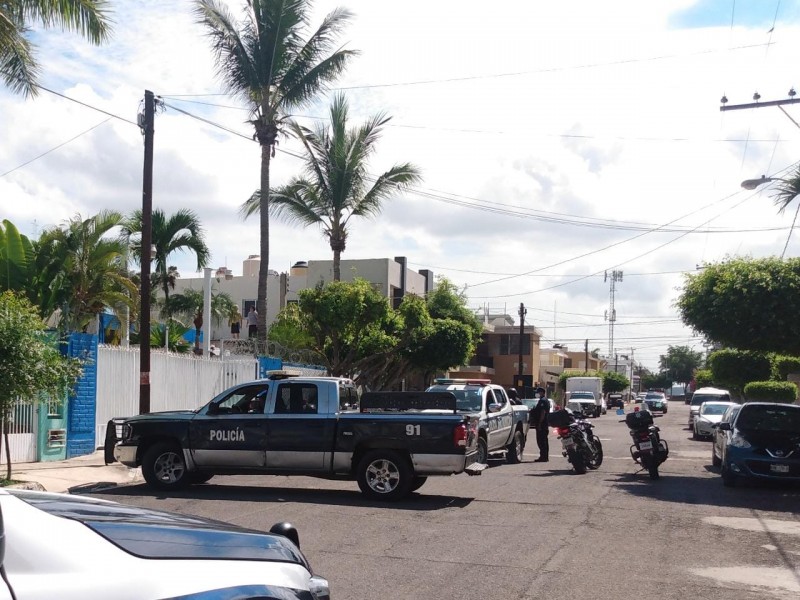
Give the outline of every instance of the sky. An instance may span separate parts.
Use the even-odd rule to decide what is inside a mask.
[[[681,323],[674,305],[687,274],[731,256],[762,257],[786,255],[800,255],[800,233],[789,237],[795,210],[778,213],[768,185],[751,192],[739,186],[744,179],[786,176],[800,158],[800,107],[720,110],[722,96],[732,105],[787,98],[795,80],[800,44],[800,0],[730,0],[498,2],[407,0],[401,4],[363,0],[315,1],[311,25],[338,6],[355,15],[341,38],[342,46],[360,51],[344,75],[295,119],[307,126],[323,123],[333,93],[346,93],[355,125],[382,111],[392,117],[370,162],[370,173],[380,174],[396,163],[411,162],[422,171],[423,182],[386,202],[377,218],[353,220],[344,259],[407,257],[411,269],[429,269],[465,290],[470,307],[517,316],[521,302],[527,310],[526,322],[543,331],[542,347],[563,344],[576,351],[585,345],[609,355],[610,282],[604,274],[622,270],[622,280],[615,284],[614,352],[630,355],[654,371],[668,346],[686,345],[703,352],[703,339]],[[241,102],[223,93],[208,42],[188,0],[118,0],[111,3],[115,25],[110,42],[95,48],[74,34],[33,28],[45,90],[32,100],[0,88],[0,213],[30,238],[79,214],[85,218],[107,208],[127,213],[141,207],[143,146],[136,120],[146,88],[162,98],[166,106],[156,115],[153,206],[170,214],[188,206],[204,224],[212,267],[226,266],[241,275],[242,261],[259,250],[258,219],[241,220],[238,209],[259,184],[260,151]],[[272,219],[270,268],[283,273],[299,260],[330,260],[331,250],[319,231]],[[282,137],[271,171],[275,185],[300,172],[297,141]],[[175,254],[172,261],[184,277],[196,276],[192,256]],[[242,0],[227,2],[239,16]]]

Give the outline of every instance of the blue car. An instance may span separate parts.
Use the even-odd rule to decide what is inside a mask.
[[[720,439],[721,461],[721,473],[724,485],[734,487],[739,479],[768,480],[800,482],[800,405],[755,402],[744,404],[731,422],[722,422],[716,425]]]

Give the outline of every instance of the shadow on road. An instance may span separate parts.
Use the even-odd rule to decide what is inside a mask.
[[[735,488],[726,488],[719,477],[712,478],[662,473],[660,480],[650,480],[646,472],[618,474],[614,479],[605,480],[614,484],[615,489],[637,496],[668,502],[693,505],[705,505],[752,509],[779,512],[796,512],[800,498],[800,486],[776,482],[739,482]],[[707,471],[716,472],[712,467],[707,467]]]
[[[562,469],[550,469],[546,471],[539,471],[526,473],[523,475],[530,477],[543,477],[566,476],[576,476],[577,474],[570,467],[566,467]],[[594,471],[588,469],[586,474],[590,474]]]
[[[91,492],[96,496],[149,496],[159,498],[170,498],[274,503],[278,504],[288,502],[345,506],[385,508],[398,510],[427,511],[439,510],[447,508],[465,508],[475,499],[466,497],[432,495],[416,492],[404,500],[397,502],[384,502],[370,500],[356,490],[308,489],[233,485],[210,483],[170,492],[156,491],[143,484],[139,485],[124,486]]]

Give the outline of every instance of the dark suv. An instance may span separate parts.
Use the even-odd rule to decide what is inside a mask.
[[[721,473],[725,486],[734,486],[738,479],[751,478],[800,482],[800,405],[769,403],[745,403],[732,422],[722,422],[717,425],[721,439]]]

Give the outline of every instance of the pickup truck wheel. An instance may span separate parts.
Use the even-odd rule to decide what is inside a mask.
[[[413,480],[410,490],[412,492],[417,490],[423,486],[427,480],[427,477],[419,476],[415,476]]]
[[[142,474],[147,483],[153,487],[160,489],[181,489],[192,483],[189,472],[187,470],[182,450],[178,445],[165,442],[158,442],[149,447],[145,452],[142,461]]]
[[[406,496],[410,493],[414,478],[412,468],[408,460],[399,453],[393,450],[379,450],[368,451],[361,459],[357,468],[357,482],[362,492],[370,498],[384,500],[398,500]]]
[[[507,452],[506,456],[508,464],[517,464],[521,462],[523,458],[524,444],[523,436],[520,431],[516,431],[511,443],[507,448]]]
[[[482,464],[488,464],[488,447],[487,442],[485,438],[481,437],[478,441],[478,445],[477,456],[476,462]]]

